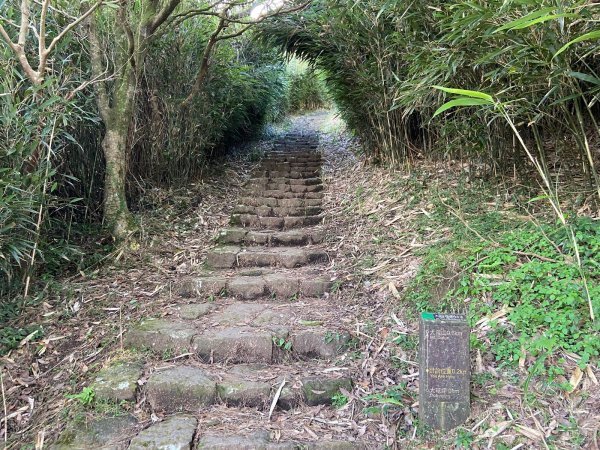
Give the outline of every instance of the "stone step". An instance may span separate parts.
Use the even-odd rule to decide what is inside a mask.
[[[322,250],[313,248],[283,247],[275,247],[261,248],[255,247],[243,248],[236,246],[224,246],[217,247],[208,253],[206,262],[209,267],[216,268],[257,267],[263,267],[267,266],[291,268],[304,266],[310,264],[328,262],[329,258],[326,252]]]
[[[232,214],[230,221],[230,225],[252,228],[264,228],[278,230],[288,229],[318,225],[323,221],[323,215],[311,216],[298,216],[276,217],[263,217],[253,214]]]
[[[313,185],[322,184],[322,181],[320,177],[297,178],[281,177],[257,177],[249,180],[248,185],[253,187],[260,186],[267,186],[271,184],[303,185]]]
[[[195,366],[185,365],[170,367],[153,372],[148,378],[145,387],[145,394],[153,411],[162,413],[195,412],[207,406],[221,402],[231,407],[248,407],[264,410],[269,408],[274,395],[284,380],[286,380],[277,404],[282,409],[288,409],[301,405],[315,406],[331,404],[333,396],[340,393],[340,388],[350,392],[352,388],[352,381],[350,377],[332,373],[318,373],[306,376],[306,372],[314,372],[314,369],[296,370],[292,367],[257,364],[241,364],[225,369],[216,369],[208,365]]]
[[[135,326],[127,332],[124,341],[126,347],[151,351],[160,356],[194,353],[207,363],[264,363],[311,358],[322,359],[331,359],[347,350],[351,344],[350,335],[341,327],[340,312],[333,305],[317,299],[279,304],[249,303],[219,300],[213,309],[195,320],[171,319],[148,319]],[[170,313],[177,313],[178,309],[170,309]]]
[[[315,216],[321,214],[323,211],[320,206],[304,207],[279,207],[259,206],[237,205],[234,209],[233,214],[251,214],[263,217],[275,217],[298,216]]]
[[[328,430],[328,434],[334,431],[335,436],[320,437],[318,441],[309,441],[313,436],[308,436],[303,427],[304,423],[295,416],[294,421],[286,420],[278,424],[279,434],[283,435],[281,439],[271,440],[269,431],[262,428],[268,419],[268,411],[253,411],[251,421],[255,422],[251,432],[244,428],[249,423],[247,409],[239,408],[232,408],[222,404],[217,404],[204,408],[199,420],[194,410],[193,414],[179,413],[169,416],[157,422],[151,422],[149,426],[128,413],[114,416],[90,416],[84,421],[78,421],[69,424],[57,441],[49,446],[49,450],[86,450],[90,449],[133,450],[144,450],[169,449],[190,450],[194,448],[200,450],[365,450],[377,450],[382,447],[374,443],[350,442],[346,430]],[[228,417],[236,426],[234,431],[223,431],[221,421],[215,422],[214,417]],[[317,414],[323,414],[332,417],[336,412],[330,407],[320,406],[310,408]],[[288,416],[288,411],[275,411],[276,415]],[[193,447],[196,435],[200,445]]]
[[[272,162],[264,162],[259,165],[262,170],[275,171],[317,171],[321,170],[321,163],[308,163]]]
[[[272,197],[240,197],[240,205],[259,207],[259,206],[276,207],[314,207],[322,205],[322,198],[280,198],[280,199]]]
[[[174,449],[191,449],[195,433],[198,426],[198,421],[195,417],[186,415],[177,415],[168,418],[149,427],[143,430],[131,440],[128,450]]]
[[[287,199],[321,199],[325,196],[323,192],[311,192],[301,193],[285,192],[277,190],[273,190],[271,191],[266,191],[259,195],[253,195],[254,197],[259,198],[264,198]],[[246,196],[242,198],[247,198],[247,194]]]
[[[322,155],[314,152],[310,153],[301,153],[291,154],[288,152],[275,153],[271,152],[264,157],[261,162],[272,162],[283,163],[287,162],[292,163],[321,163],[324,161]]]
[[[317,229],[302,229],[283,231],[255,231],[242,228],[233,228],[220,231],[218,238],[218,242],[222,244],[266,245],[267,246],[297,246],[322,243],[324,236],[324,231]]]
[[[296,193],[319,192],[323,190],[323,184],[311,185],[295,185],[275,183],[269,183],[265,185],[252,185],[248,186],[247,191],[253,193],[262,193],[271,191],[275,191]]]
[[[198,448],[202,450],[365,450],[369,449],[372,450],[381,448],[381,446],[361,443],[337,440],[327,440],[312,442],[290,441],[274,441],[269,438],[270,433],[265,430],[256,432],[250,435],[246,434],[232,435],[225,435],[221,432],[205,433],[200,439]]]
[[[213,298],[217,296],[228,296],[246,300],[254,300],[260,298],[287,299],[294,297],[320,297],[330,292],[334,283],[314,272],[287,271],[283,272],[268,273],[259,275],[241,275],[228,277],[220,276],[213,276],[189,278],[182,281],[175,291],[183,298]],[[185,315],[193,314],[193,308],[184,310]],[[205,311],[200,309],[197,314],[201,314]]]
[[[278,170],[265,170],[258,168],[251,173],[254,178],[284,178],[293,179],[310,178],[319,177],[320,173],[320,170]]]

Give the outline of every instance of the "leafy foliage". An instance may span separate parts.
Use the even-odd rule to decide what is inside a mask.
[[[440,110],[442,94],[432,87],[437,85],[498,95],[501,102],[508,103],[507,112],[527,138],[539,143],[541,135],[569,136],[575,144],[570,152],[588,162],[584,133],[588,126],[593,130],[597,115],[594,98],[600,88],[598,73],[599,48],[593,17],[599,6],[588,2],[563,2],[558,0],[465,2],[431,0],[417,4],[408,1],[364,0],[348,3],[337,0],[317,0],[308,11],[289,18],[275,19],[262,27],[262,38],[308,61],[325,72],[330,91],[344,118],[364,142],[366,150],[374,158],[394,163],[419,154],[441,157],[486,158],[501,166],[521,160],[524,156],[518,147],[512,147],[512,131],[501,121],[495,120],[486,108],[447,111],[451,106],[480,105],[488,102],[482,98],[460,99]],[[558,145],[540,145],[542,159],[559,150]]]

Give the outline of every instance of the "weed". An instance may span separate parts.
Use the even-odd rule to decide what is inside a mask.
[[[292,342],[280,337],[273,336],[272,339],[273,344],[279,348],[286,351],[291,351],[292,347]]]
[[[349,400],[347,396],[340,393],[336,393],[338,394],[333,395],[331,399],[332,401],[332,405],[336,408],[341,408],[347,404]]]
[[[84,387],[80,393],[76,394],[67,394],[65,398],[78,400],[81,405],[88,407],[92,405],[95,399],[95,390],[91,387]]]
[[[463,448],[470,449],[475,437],[474,433],[468,430],[463,428],[459,428],[454,442],[458,448]]]

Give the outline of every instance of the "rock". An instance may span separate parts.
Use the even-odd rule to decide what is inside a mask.
[[[194,348],[198,355],[208,361],[223,362],[227,361],[233,363],[245,362],[249,363],[260,362],[271,362],[273,358],[273,350],[272,333],[268,332],[259,331],[249,328],[227,328],[223,330],[207,332],[201,335],[195,336],[192,343]]]
[[[303,387],[302,388],[304,395],[306,404],[313,406],[324,404],[331,404],[333,396],[340,393],[339,389],[343,388],[348,391],[352,391],[352,380],[349,378],[342,378],[332,379],[312,377],[302,380]]]
[[[173,321],[162,319],[147,319],[136,326],[127,333],[125,339],[125,345],[130,348],[147,349],[160,353],[170,351],[181,352],[188,351],[191,347],[191,339],[196,334],[196,330],[190,325],[186,323]]]
[[[344,333],[338,333],[326,331],[310,330],[303,330],[295,333],[292,337],[292,351],[300,356],[322,358],[332,358],[341,352],[349,340],[349,335]]]
[[[232,228],[223,230],[219,233],[218,242],[225,244],[239,244],[243,242],[245,238],[248,233],[248,230],[241,228]]]
[[[226,307],[220,312],[215,314],[212,319],[214,323],[217,323],[223,325],[240,325],[252,323],[253,319],[265,309],[266,305],[253,303],[245,303],[237,302],[239,303],[234,303]]]
[[[93,386],[95,397],[100,400],[117,401],[129,401],[134,400],[137,387],[137,380],[141,377],[144,365],[140,362],[119,362],[119,363],[103,368],[97,375],[94,381]]]
[[[311,279],[306,279],[300,280],[300,290],[303,296],[310,297],[319,297],[326,293],[331,291],[333,284],[332,282],[324,279],[316,278]]]
[[[361,443],[350,442],[342,441],[326,441],[324,442],[319,442],[311,444],[308,448],[311,450],[358,450],[367,449],[367,447]],[[373,448],[378,448],[376,447],[370,447]]]
[[[226,376],[223,380],[217,384],[217,391],[218,397],[228,405],[236,405],[256,407],[262,409],[269,405],[271,386],[268,382],[253,381],[231,376]]]
[[[247,300],[254,299],[264,295],[266,286],[265,285],[265,280],[261,277],[242,276],[242,277],[233,278],[228,284],[228,293],[234,296],[237,296]]]
[[[283,443],[275,443],[269,442],[268,432],[260,431],[248,436],[237,435],[225,436],[221,434],[207,434],[200,439],[198,446],[198,450],[297,450],[302,447],[293,442]]]
[[[199,277],[195,278],[189,278],[182,281],[177,290],[178,295],[184,298],[194,298],[206,295],[219,295],[226,287],[227,279],[223,277]]]
[[[299,282],[298,278],[286,273],[277,273],[266,275],[264,277],[268,291],[273,294],[278,298],[287,299],[295,295],[299,292]]]
[[[160,422],[152,425],[148,428],[144,430],[137,436],[131,440],[129,450],[191,450],[194,436],[198,423],[196,418],[189,416],[177,415]]]
[[[132,415],[124,415],[124,416],[100,418],[86,423],[69,424],[57,441],[50,449],[57,450],[86,450],[100,448],[103,450],[123,450],[127,449],[129,440],[137,432],[137,421]]]
[[[208,253],[206,262],[209,267],[218,268],[231,268],[236,266],[237,256],[240,251],[240,247],[234,246],[224,246],[222,247],[215,247],[212,251]]]
[[[216,396],[216,382],[212,380],[200,369],[189,366],[180,366],[169,369],[153,373],[148,380],[146,386],[147,397],[153,410],[165,411],[170,413],[180,411],[196,412],[200,407],[213,404]]]
[[[180,318],[188,320],[195,320],[207,314],[215,309],[215,305],[212,303],[198,303],[194,304],[182,305],[177,308],[178,309]]]

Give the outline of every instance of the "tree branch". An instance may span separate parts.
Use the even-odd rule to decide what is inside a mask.
[[[75,27],[83,21],[94,12],[97,8],[103,4],[105,0],[97,0],[99,1],[86,12],[81,16],[74,21],[69,24],[61,33],[54,38],[49,46],[46,51],[49,54],[63,37]]]
[[[110,114],[111,110],[109,100],[108,92],[105,80],[100,80],[102,74],[105,73],[102,62],[102,52],[99,41],[95,22],[92,17],[87,21],[88,25],[88,31],[90,43],[90,56],[93,76],[98,79],[98,82],[94,83],[94,90],[96,94],[96,99],[101,117],[106,124],[110,118]]]
[[[27,38],[29,23],[30,12],[29,1],[27,0],[22,0],[20,9],[21,13],[21,19],[19,35],[17,43],[18,47],[19,45],[24,51],[25,47]]]
[[[38,52],[40,60],[40,67],[42,64],[42,58],[45,53],[46,49],[46,19],[50,0],[44,0],[42,4],[42,8],[40,18],[40,29],[38,37]],[[38,67],[38,72],[40,71]]]
[[[210,56],[214,47],[218,41],[218,37],[221,32],[226,26],[226,22],[224,17],[227,13],[227,9],[220,18],[219,22],[216,28],[210,36],[202,56],[201,65],[190,93],[182,103],[184,107],[188,105],[201,88],[208,73]]]
[[[175,9],[181,2],[181,0],[170,0],[156,15],[149,26],[149,35],[153,35],[157,28],[161,26],[171,15]]]

